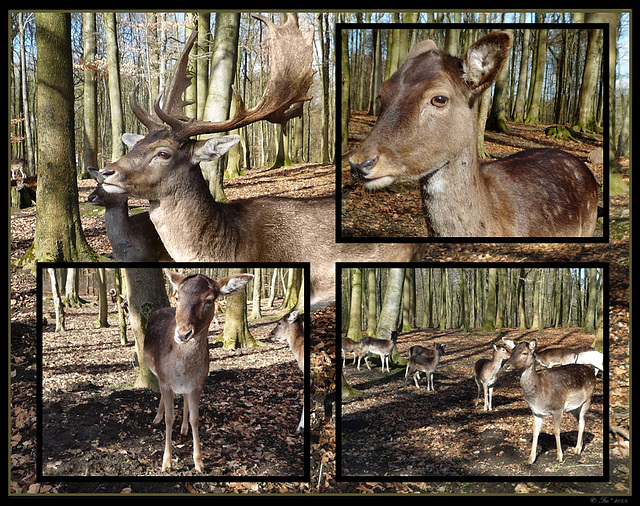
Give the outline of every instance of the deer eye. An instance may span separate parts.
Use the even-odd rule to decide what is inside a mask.
[[[157,156],[162,159],[166,160],[170,158],[171,158],[171,154],[167,151],[159,151],[156,156]]]
[[[449,98],[445,96],[441,95],[436,95],[430,99],[430,104],[438,108],[442,108],[446,107],[449,101]]]

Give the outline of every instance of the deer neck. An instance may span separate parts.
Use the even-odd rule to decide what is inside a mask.
[[[229,205],[217,203],[211,195],[198,165],[174,178],[158,200],[150,201],[150,218],[168,252],[175,261],[229,261],[238,260],[235,255],[238,242],[237,220]]]
[[[123,251],[123,248],[127,248],[131,247],[134,236],[128,213],[128,207],[125,200],[122,204],[110,207],[105,207],[105,228],[113,250],[118,251]]]
[[[480,171],[480,166],[475,144],[471,148],[464,150],[456,157],[443,162],[432,170],[420,180],[423,211],[429,235],[439,237],[458,237],[462,236],[475,237],[493,235],[491,229],[491,212],[489,208],[489,193],[484,179]]]
[[[530,405],[535,402],[538,397],[542,394],[542,383],[539,375],[535,369],[535,360],[532,364],[525,368],[521,376],[520,383],[525,398]]]

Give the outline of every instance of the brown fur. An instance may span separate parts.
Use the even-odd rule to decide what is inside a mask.
[[[350,159],[352,173],[372,189],[385,186],[395,181],[419,181],[422,193],[422,205],[429,236],[450,237],[551,237],[592,236],[595,230],[597,215],[597,183],[588,167],[572,155],[556,149],[539,149],[527,150],[496,161],[480,163],[477,152],[477,97],[495,81],[509,53],[512,37],[504,31],[484,36],[471,46],[462,60],[433,49],[433,45],[426,44],[407,60],[383,86],[381,95],[382,109],[374,128]]]

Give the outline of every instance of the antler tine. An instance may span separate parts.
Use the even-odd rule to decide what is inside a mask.
[[[271,70],[263,96],[256,106],[251,109],[246,108],[237,90],[233,88],[234,97],[236,102],[236,110],[233,118],[221,122],[193,121],[176,125],[170,124],[178,136],[185,139],[198,134],[225,132],[262,120],[283,124],[298,114],[298,109],[289,110],[294,104],[310,100],[306,95],[312,83],[313,75],[312,64],[313,58],[312,37],[306,36],[300,30],[295,16],[286,14],[283,21],[279,26],[259,14],[252,17],[264,22],[269,29],[269,55],[271,63]],[[168,121],[157,112],[163,120]]]
[[[136,95],[138,87],[138,84],[136,84],[132,90],[129,95],[129,100],[131,109],[134,114],[142,124],[146,126],[150,130],[157,130],[164,129],[164,124],[156,120],[143,109],[139,105],[137,101]]]
[[[174,71],[172,79],[167,88],[168,92],[164,101],[161,106],[163,94],[159,94],[155,102],[154,107],[156,113],[160,119],[169,125],[174,129],[178,129],[182,126],[182,122],[190,120],[184,114],[184,107],[193,103],[182,100],[183,93],[191,84],[191,76],[187,74],[188,57],[198,35],[197,29],[194,29],[191,34],[184,47]]]

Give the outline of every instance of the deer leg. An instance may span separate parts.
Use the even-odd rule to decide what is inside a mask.
[[[560,438],[562,415],[562,410],[558,410],[560,411],[553,414],[554,432],[556,441],[557,449],[557,462],[563,462],[563,454],[561,446],[561,436]]]
[[[301,416],[296,432],[299,432],[304,429],[304,411],[305,413],[304,404]]]
[[[196,389],[188,394],[185,394],[185,405],[188,398],[189,416],[192,431],[193,443],[193,458],[196,472],[202,472],[204,468],[201,452],[198,424],[199,424],[199,404],[201,392],[201,387],[200,389]]]
[[[578,413],[576,417],[578,420],[579,429],[578,430],[578,437],[576,446],[574,451],[578,456],[581,453],[583,444],[583,436],[585,424],[585,420],[584,418],[586,413],[590,406],[590,402],[586,401],[580,408]]]
[[[184,406],[183,407],[183,418],[181,428],[181,434],[183,435],[187,435],[188,431],[189,408],[188,394],[184,394],[183,397]]]
[[[164,399],[164,415],[166,428],[165,435],[165,447],[163,459],[162,470],[163,472],[171,468],[171,459],[172,429],[174,421],[174,412],[173,393],[170,388],[161,386],[162,396],[161,398]]]
[[[162,393],[161,394],[157,414],[152,423],[155,425],[156,424],[160,423],[163,417],[164,413],[164,397]]]
[[[493,388],[492,386],[488,388],[488,410],[491,411],[492,409],[492,400]]]
[[[543,419],[542,417],[538,417],[534,415],[533,418],[533,435],[531,451],[529,460],[529,464],[533,464],[535,462],[536,458],[537,443],[539,434],[542,425]]]
[[[407,363],[407,365],[405,373],[405,386],[407,386],[408,378],[409,373],[410,369],[409,363]]]

